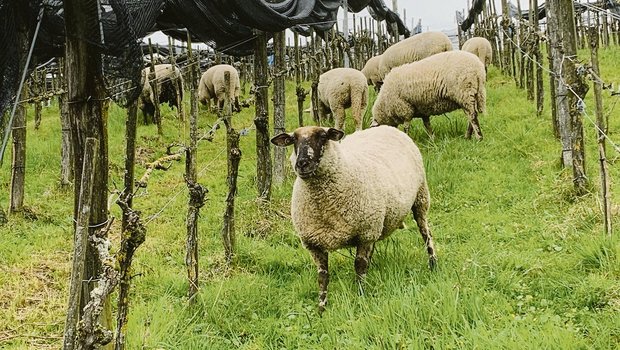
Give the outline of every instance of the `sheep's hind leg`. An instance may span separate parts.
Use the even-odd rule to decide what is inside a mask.
[[[470,139],[473,132],[477,140],[482,140],[483,136],[479,124],[478,120],[477,113],[473,113],[469,114],[469,119],[468,128],[466,134],[466,139]]]
[[[329,280],[328,263],[328,254],[327,252],[317,248],[308,248],[317,267],[318,272],[319,296],[319,313],[323,312],[327,303],[327,292]]]
[[[431,270],[436,267],[437,259],[432,236],[427,219],[427,213],[430,206],[430,196],[425,183],[419,190],[417,196],[416,200],[412,208],[413,215],[425,244],[426,249],[429,256],[429,266]]]
[[[363,288],[363,284],[374,249],[374,243],[365,243],[357,246],[357,249],[355,261],[355,267],[357,279],[360,295],[364,295]]]

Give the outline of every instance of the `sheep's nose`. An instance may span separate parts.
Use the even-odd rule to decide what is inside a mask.
[[[310,163],[307,159],[299,159],[297,162],[297,166],[299,169],[303,169],[307,167]]]

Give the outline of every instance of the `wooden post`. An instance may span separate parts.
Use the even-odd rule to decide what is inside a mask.
[[[558,90],[556,94],[560,132],[563,148],[562,157],[564,166],[573,166],[573,181],[576,192],[580,194],[586,191],[587,180],[585,172],[585,163],[582,116],[583,99],[588,89],[582,77],[578,76],[574,60],[576,59],[577,47],[574,10],[572,0],[548,0],[547,3],[551,9],[548,18],[554,16],[557,20],[550,24],[549,31],[557,33],[550,38],[553,51],[554,67],[562,70],[562,81],[558,81]]]
[[[183,88],[182,83],[183,79],[173,79],[172,81],[174,85],[175,91],[175,96],[177,107],[177,117],[179,121],[184,122],[185,118],[183,106],[183,101],[182,97],[183,93]],[[176,69],[176,61],[173,43],[173,39],[169,35],[168,39],[169,43],[169,59],[173,69]],[[191,46],[191,41],[188,41],[188,46]],[[188,34],[188,39],[190,36]]]
[[[153,52],[152,43],[149,37],[149,42],[150,68],[149,73],[146,78],[152,92],[153,98],[152,102],[154,106],[154,116],[155,122],[157,126],[158,135],[161,136],[163,135],[162,123],[161,116],[159,98],[159,90],[160,86],[155,72],[155,68]]]
[[[41,73],[39,69],[35,69],[33,75],[32,80],[32,84],[34,88],[33,94],[30,94],[34,97],[33,102],[34,108],[34,129],[37,130],[39,129],[41,123],[42,113],[42,102],[41,97],[43,93],[42,85],[41,80]],[[43,79],[45,79],[45,75],[43,75]]]
[[[66,188],[70,185],[74,175],[72,166],[73,158],[73,152],[71,138],[71,123],[69,116],[67,93],[65,66],[65,60],[61,58],[59,61],[59,68],[61,72],[60,87],[62,92],[58,97],[59,108],[60,110],[61,134],[61,165],[60,184],[61,188]]]
[[[225,253],[226,264],[230,265],[233,259],[235,242],[235,199],[237,191],[237,183],[239,163],[242,155],[239,146],[239,133],[235,131],[232,126],[231,117],[232,113],[230,103],[230,94],[232,93],[229,89],[230,76],[229,72],[224,72],[225,100],[223,112],[223,118],[227,131],[227,147],[228,161],[227,182],[229,190],[226,201],[226,209],[224,215],[224,220],[222,230],[222,235]]]
[[[20,103],[15,112],[12,127],[12,140],[13,140],[11,173],[9,207],[8,213],[11,214],[23,211],[24,204],[25,186],[26,151],[26,108],[24,104]],[[24,98],[28,98],[28,90],[27,85],[24,85],[21,96]]]
[[[502,68],[505,75],[511,75],[512,71],[511,67],[511,60],[512,54],[510,38],[508,33],[510,25],[509,10],[508,4],[507,0],[501,0],[502,8],[502,19],[503,41],[503,66]]]
[[[256,110],[254,122],[256,129],[257,172],[257,179],[258,195],[259,199],[266,201],[270,200],[271,193],[272,177],[271,153],[270,152],[271,147],[269,134],[268,105],[268,76],[267,53],[267,35],[263,32],[257,31],[256,43],[254,56],[256,99],[255,98]]]
[[[82,179],[85,140],[90,137],[98,139],[96,169],[101,170],[95,172],[93,184],[93,195],[89,225],[89,237],[95,236],[108,224],[108,209],[107,204],[108,182],[107,110],[105,102],[105,88],[100,50],[92,41],[102,37],[97,27],[91,24],[100,22],[96,2],[87,2],[79,0],[64,0],[65,33],[78,33],[82,35],[70,35],[66,37],[66,67],[67,95],[72,134],[74,157],[74,174],[77,179]],[[84,308],[91,298],[91,292],[97,284],[96,280],[102,267],[99,252],[89,244],[86,255],[84,279],[80,308]],[[103,328],[108,329],[112,328],[110,304],[106,302],[100,322]],[[74,188],[74,217],[78,216],[81,185]]]
[[[553,74],[549,74],[550,99],[551,111],[551,122],[553,134],[556,139],[560,139],[558,112],[558,108],[556,94],[558,90],[557,82]],[[553,39],[554,33],[549,30],[549,28],[557,26],[555,18],[547,18],[547,27],[546,31],[547,35],[547,40],[546,44],[547,52],[547,60],[550,72],[556,72],[555,65],[559,63],[554,60],[555,57],[553,53],[552,44],[555,40]],[[545,2],[545,10],[548,14],[550,10],[549,2]]]
[[[185,261],[189,286],[188,291],[188,297],[191,304],[195,301],[195,296],[198,291],[199,276],[198,253],[198,220],[200,209],[204,204],[205,198],[207,192],[206,188],[202,187],[197,181],[196,157],[197,153],[198,125],[197,126],[198,112],[198,103],[196,94],[197,90],[197,61],[191,46],[191,39],[188,32],[188,54],[190,71],[190,135],[189,146],[186,150],[186,159],[185,178],[189,193],[188,213],[186,221],[187,231],[186,250]],[[224,85],[228,88],[229,85]]]
[[[274,56],[274,71],[277,73],[273,80],[274,98],[274,135],[277,135],[285,131],[285,78],[284,74],[286,67],[285,56],[284,51],[285,47],[285,31],[275,32],[273,38]],[[276,185],[280,185],[284,182],[285,176],[286,150],[284,147],[274,147],[273,179]]]
[[[296,91],[297,101],[298,119],[298,123],[299,127],[303,126],[303,103],[305,99],[306,94],[305,90],[301,87],[301,68],[300,64],[301,60],[301,56],[299,44],[299,36],[297,32],[294,32],[294,36],[295,60],[295,71]]]
[[[87,138],[85,144],[82,178],[80,184],[80,192],[78,198],[79,203],[78,206],[74,238],[74,248],[69,293],[68,308],[66,317],[63,344],[63,350],[70,350],[74,349],[77,331],[77,323],[81,317],[80,310],[81,290],[84,277],[84,269],[88,244],[89,230],[89,220],[93,195],[94,179],[98,155],[97,150],[99,141],[94,138]]]
[[[536,94],[537,116],[539,116],[542,114],[544,106],[544,89],[543,80],[542,57],[540,47],[540,29],[538,17],[538,0],[531,0],[535,11],[533,16],[534,18],[534,44],[533,42],[534,48],[533,55],[534,59],[537,63],[535,67],[536,71]]]
[[[137,127],[137,101],[134,101],[128,106],[127,115],[125,135],[126,135],[125,165],[124,174],[124,187],[122,197],[126,199],[126,205],[130,208],[132,208],[132,196],[134,189],[134,185],[135,177],[134,173],[135,167],[135,151]],[[128,217],[123,213],[121,226],[123,231],[127,228]]]
[[[600,74],[598,54],[599,38],[595,27],[590,27],[589,39],[590,43],[592,70],[596,77],[593,81],[596,112],[596,123],[597,139],[599,155],[599,163],[601,182],[601,196],[604,218],[604,230],[605,234],[611,236],[612,232],[612,224],[610,182],[606,157],[606,150],[605,133],[607,132],[603,109],[602,96],[602,83],[600,79]]]
[[[527,96],[528,100],[533,101],[535,97],[535,91],[534,50],[535,40],[534,35],[536,35],[534,18],[534,0],[529,0],[529,26],[527,31],[522,35],[526,37],[526,41],[523,43],[528,54],[530,58],[528,59],[526,64]]]

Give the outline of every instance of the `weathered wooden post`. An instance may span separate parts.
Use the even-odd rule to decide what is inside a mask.
[[[107,204],[108,182],[107,111],[105,104],[105,89],[101,57],[99,47],[91,41],[101,37],[98,28],[91,23],[99,23],[97,3],[77,0],[64,0],[65,33],[78,33],[82,35],[70,35],[66,37],[66,75],[69,107],[74,155],[74,173],[76,179],[82,179],[85,142],[88,137],[98,139],[96,170],[93,182],[93,195],[90,218],[88,226],[89,237],[98,236],[108,223],[108,209]],[[91,298],[91,291],[96,287],[99,274],[103,267],[99,253],[93,245],[89,245],[86,255],[84,279],[80,309],[87,305]],[[104,329],[110,329],[112,323],[109,317],[111,313],[109,303],[105,302],[103,306],[104,310],[100,322]],[[74,217],[78,216],[79,201],[82,185],[76,185],[74,191]],[[110,339],[101,338],[96,341],[102,344]],[[100,239],[105,239],[108,234],[104,233]]]
[[[77,218],[76,218],[72,267],[69,290],[68,308],[65,323],[65,328],[63,342],[63,350],[72,350],[75,346],[77,331],[77,324],[81,317],[81,291],[84,278],[84,270],[88,245],[89,231],[89,220],[91,212],[91,204],[93,196],[93,188],[98,154],[97,150],[99,141],[94,138],[87,138],[85,145],[82,176],[80,184],[80,192],[78,198]]]
[[[596,123],[597,139],[599,155],[599,163],[601,182],[601,199],[604,218],[604,230],[605,234],[611,236],[612,232],[610,186],[610,182],[607,162],[606,157],[606,149],[605,134],[607,131],[607,127],[603,112],[602,93],[602,81],[599,79],[600,75],[598,53],[599,40],[596,27],[590,27],[590,33],[589,37],[591,53],[592,70],[595,76],[593,80],[594,92],[596,111]]]
[[[294,35],[295,61],[295,71],[296,91],[297,101],[298,119],[298,123],[299,127],[303,126],[303,105],[305,98],[306,94],[307,94],[301,85],[301,56],[299,44],[299,35],[295,31]]]
[[[175,96],[177,107],[177,117],[179,121],[184,122],[185,118],[184,110],[183,105],[183,98],[182,100],[183,92],[182,79],[173,79],[172,81],[174,85],[175,91]],[[175,51],[173,43],[173,39],[169,35],[168,39],[169,49],[169,59],[170,63],[175,70],[176,68],[176,62]],[[191,46],[191,41],[187,44]]]
[[[10,185],[9,208],[9,214],[17,213],[23,211],[25,190],[26,148],[26,105],[20,102],[15,112],[12,127],[12,144],[13,142],[12,153],[11,178]],[[28,89],[26,85],[23,88],[21,96],[24,98],[28,98]]]
[[[256,127],[257,174],[257,179],[258,195],[259,199],[266,201],[270,200],[272,180],[271,150],[268,115],[268,75],[267,52],[267,36],[265,32],[257,31],[257,36],[255,40],[255,50],[254,57],[256,98],[255,103],[256,109],[254,123]]]
[[[235,241],[235,199],[237,191],[237,183],[239,163],[242,155],[239,145],[239,134],[232,126],[231,116],[232,114],[230,100],[230,94],[232,93],[229,89],[230,75],[229,71],[224,73],[225,99],[223,111],[223,119],[226,126],[227,151],[228,159],[227,163],[228,167],[227,174],[228,193],[226,201],[226,207],[221,235],[222,234],[226,262],[229,266],[233,260]]]
[[[191,46],[191,38],[188,32],[188,54],[190,71],[190,134],[189,147],[186,148],[186,158],[185,179],[189,192],[188,212],[186,222],[187,229],[186,250],[185,261],[189,286],[188,291],[188,297],[191,304],[195,301],[195,296],[198,291],[199,276],[198,255],[198,218],[200,210],[204,203],[207,190],[197,182],[196,156],[197,152],[198,127],[197,123],[198,115],[198,103],[196,94],[197,88],[197,61]]]
[[[41,79],[42,79],[40,70],[35,68],[32,78],[32,86],[34,89],[31,88],[32,103],[34,107],[34,126],[35,130],[38,130],[40,126],[42,117],[42,101],[41,97],[43,93],[42,85]],[[43,79],[45,79],[45,75],[43,75]]]
[[[154,106],[154,115],[153,117],[157,126],[158,135],[161,136],[163,135],[162,122],[160,109],[159,96],[159,84],[155,70],[155,67],[153,51],[151,39],[149,37],[149,51],[150,59],[149,72],[146,76],[147,81],[150,86],[152,92],[153,98],[152,102]]]
[[[274,33],[273,37],[274,57],[274,66],[275,75],[273,80],[274,98],[274,135],[277,135],[285,131],[285,78],[284,74],[286,67],[285,56],[284,51],[285,47],[285,31]],[[286,149],[282,147],[275,147],[274,152],[273,175],[274,182],[278,185],[282,184],[285,178]]]
[[[573,182],[577,193],[585,193],[587,181],[585,170],[585,165],[582,116],[583,98],[587,92],[588,86],[578,74],[574,61],[576,57],[577,47],[574,10],[572,0],[547,0],[550,11],[548,17],[554,16],[557,20],[549,23],[549,32],[554,33],[550,37],[550,42],[555,69],[561,69],[562,77],[556,77],[557,83],[556,99],[560,133],[562,142],[562,164],[566,167],[572,166],[573,172]]]
[[[60,112],[61,134],[61,163],[60,184],[61,188],[67,188],[73,180],[73,169],[72,164],[73,160],[73,152],[71,138],[71,123],[69,117],[67,91],[65,60],[61,58],[59,61],[60,78],[60,88],[61,92],[58,98]]]
[[[542,57],[540,47],[540,29],[538,15],[538,0],[532,0],[532,6],[535,10],[533,17],[534,17],[533,28],[534,41],[533,43],[534,47],[533,56],[536,63],[536,95],[537,115],[539,116],[542,114],[544,106],[544,89],[543,80]]]

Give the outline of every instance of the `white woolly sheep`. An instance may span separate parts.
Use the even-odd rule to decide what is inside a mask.
[[[367,273],[375,242],[384,239],[401,226],[408,213],[412,212],[423,239],[429,258],[429,264],[432,269],[436,263],[435,249],[427,218],[430,200],[421,153],[410,137],[397,129],[389,126],[380,126],[353,133],[342,140],[344,133],[339,129],[308,126],[299,128],[291,133],[282,133],[272,138],[271,142],[279,147],[294,145],[294,152],[290,157],[297,176],[294,184],[291,202],[291,215],[294,226],[303,244],[309,251],[318,269],[319,295],[319,311],[323,311],[327,302],[327,289],[329,280],[328,263],[328,252],[345,247],[357,247],[354,267],[360,283]]]
[[[477,56],[484,65],[486,70],[491,63],[492,59],[492,47],[490,43],[486,38],[480,37],[472,37],[465,42],[462,47],[461,50],[469,52]]]
[[[361,71],[367,79],[367,84],[375,87],[375,91],[379,91],[380,87],[380,83],[381,79],[379,75],[379,66],[381,58],[381,55],[376,55],[378,56],[371,57],[366,63]]]
[[[209,107],[210,101],[213,99],[217,108],[223,108],[225,90],[224,81],[224,72],[230,72],[230,84],[229,88],[232,107],[234,111],[240,111],[239,99],[240,93],[240,86],[239,75],[237,71],[233,66],[225,64],[221,64],[210,67],[201,77],[198,89],[198,98],[201,103]]]
[[[398,42],[387,48],[381,56],[379,64],[379,75],[381,82],[392,68],[405,64],[417,61],[438,53],[452,50],[452,44],[448,36],[441,32],[425,32],[413,36]]]
[[[183,80],[180,68],[169,64],[159,64],[154,66],[154,70],[160,104],[167,103],[172,107],[180,108],[178,104],[183,100]],[[138,105],[145,117],[154,115],[155,108],[154,103],[155,99],[153,90],[147,79],[150,73],[150,68],[144,68],[141,73],[142,92],[139,97]],[[177,100],[178,93],[178,102]]]
[[[351,68],[335,68],[320,75],[318,84],[319,114],[320,120],[324,120],[325,116],[330,113],[333,115],[336,129],[344,130],[345,116],[345,109],[350,107],[353,120],[357,131],[362,130],[362,118],[367,106],[368,94],[367,80],[363,73],[358,70]]]
[[[419,61],[394,68],[386,77],[382,88],[373,107],[373,120],[372,125],[383,124],[396,126],[414,118],[422,118],[428,133],[432,135],[430,116],[443,114],[462,108],[469,118],[469,124],[466,137],[470,138],[473,131],[478,139],[482,139],[482,134],[478,121],[478,114],[484,113],[486,107],[485,68],[476,55],[463,51],[450,51],[437,54]]]

